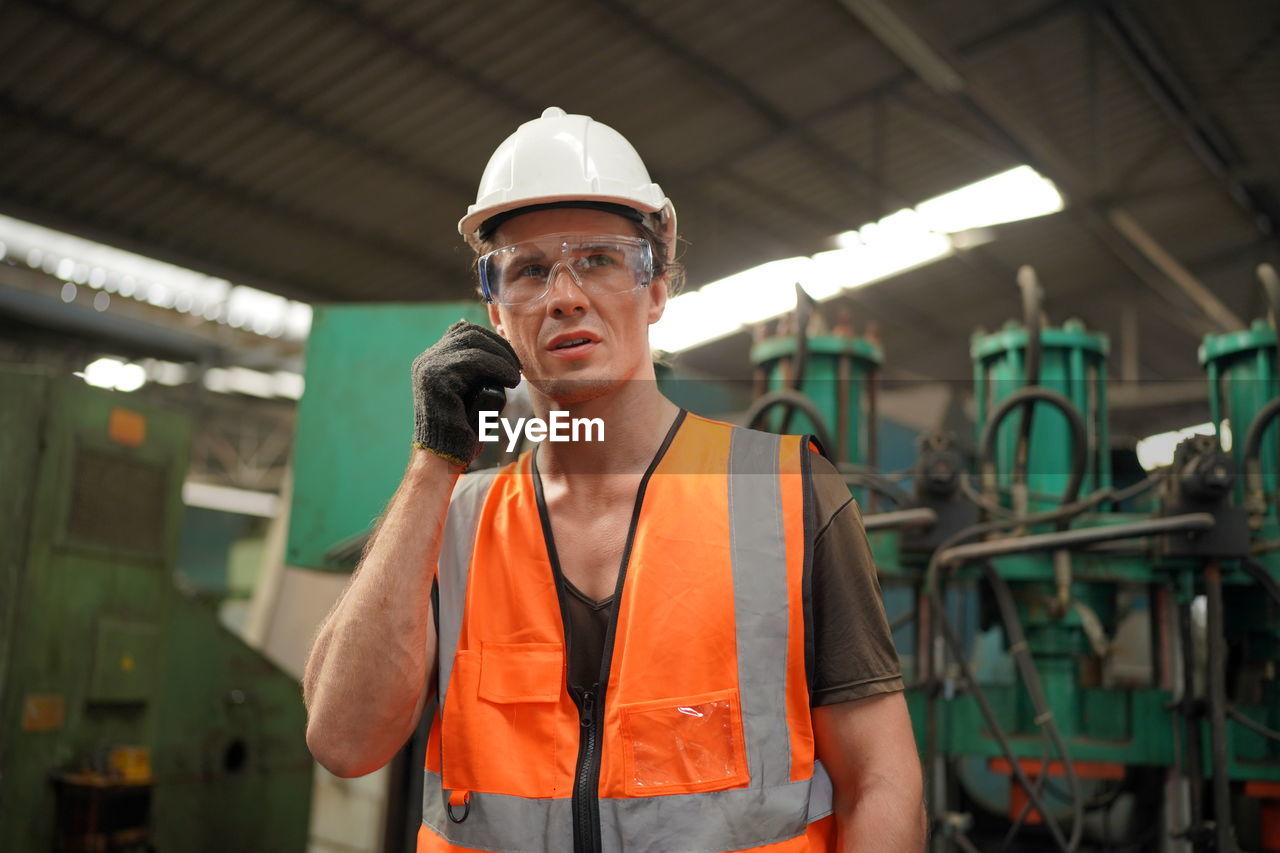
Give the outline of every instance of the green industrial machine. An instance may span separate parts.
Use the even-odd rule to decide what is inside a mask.
[[[758,426],[774,421],[771,425],[781,428],[782,413],[770,413],[769,400],[777,400],[779,409],[796,393],[816,407],[817,418],[800,406],[786,429],[794,433],[825,433],[829,424],[834,432],[818,436],[834,459],[858,466],[871,465],[875,457],[875,372],[883,360],[880,347],[865,338],[827,335],[811,337],[774,336],[760,341],[752,349],[751,358],[769,395],[755,405],[749,419]]]
[[[747,415],[753,425],[792,432],[814,431],[836,450],[851,486],[893,499],[894,510],[864,516],[882,579],[915,585],[916,658],[908,700],[926,768],[936,850],[975,849],[971,837],[1014,850],[1239,851],[1240,840],[1267,851],[1280,850],[1280,713],[1276,663],[1280,658],[1280,374],[1274,321],[1206,340],[1200,354],[1209,376],[1208,398],[1219,436],[1235,435],[1229,449],[1209,435],[1182,443],[1171,466],[1120,488],[1113,483],[1108,432],[1106,339],[1073,320],[1048,327],[1034,270],[1019,272],[1024,318],[994,333],[974,335],[971,351],[977,412],[973,455],[946,432],[920,436],[909,496],[894,475],[874,471],[874,424],[867,421],[880,350],[850,338],[806,337],[811,307],[801,301],[793,325],[801,334],[764,339],[753,350],[761,395]],[[1280,304],[1280,279],[1270,287],[1273,304]]]
[[[128,850],[289,853],[306,849],[313,763],[304,742],[305,719],[298,683],[222,627],[215,614],[175,587],[174,573],[191,427],[188,415],[64,378],[21,368],[0,368],[0,468],[7,476],[0,498],[0,849],[10,853]]]
[[[1280,683],[1276,669],[1280,656],[1280,508],[1280,355],[1274,322],[1280,289],[1273,269],[1265,265],[1258,270],[1272,303],[1272,322],[1257,319],[1248,330],[1206,337],[1199,354],[1208,377],[1211,418],[1221,445],[1230,434],[1229,457],[1236,474],[1231,485],[1231,502],[1247,517],[1249,553],[1222,563],[1222,655],[1225,670],[1212,686],[1220,690],[1219,737],[1231,780],[1243,780],[1243,794],[1260,801],[1263,821],[1270,829],[1266,850],[1280,850]],[[1271,595],[1259,594],[1259,586],[1269,590]]]

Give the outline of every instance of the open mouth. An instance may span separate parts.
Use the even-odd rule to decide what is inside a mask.
[[[557,350],[568,349],[582,346],[594,342],[589,338],[584,337],[565,340],[555,345],[553,349]]]

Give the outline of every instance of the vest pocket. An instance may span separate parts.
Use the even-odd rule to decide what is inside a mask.
[[[702,792],[744,786],[749,782],[738,689],[730,689],[683,698],[658,700],[620,706],[623,750],[624,788],[629,796]]]
[[[455,657],[454,670],[442,720],[441,759],[444,787],[450,790],[476,791],[528,797],[547,797],[556,795],[557,722],[562,698],[564,657],[560,643],[506,644],[484,642],[479,650],[460,650]]]

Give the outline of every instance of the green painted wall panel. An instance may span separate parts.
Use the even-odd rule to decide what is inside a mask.
[[[304,397],[300,400],[294,454],[294,482],[286,562],[298,567],[343,569],[324,555],[333,545],[369,531],[396,488],[408,460],[413,423],[410,371],[413,360],[459,318],[488,325],[484,304],[476,302],[318,306],[308,342]]]

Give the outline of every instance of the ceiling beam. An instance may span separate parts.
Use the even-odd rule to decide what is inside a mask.
[[[422,271],[429,271],[442,276],[456,277],[459,271],[456,263],[446,263],[361,226],[323,216],[308,208],[275,200],[267,193],[240,186],[226,178],[208,174],[194,166],[162,157],[125,139],[107,135],[97,128],[82,125],[67,117],[55,115],[38,107],[21,104],[7,94],[0,93],[0,112],[8,121],[32,123],[43,132],[52,133],[95,148],[123,163],[160,176],[171,182],[183,183],[246,208],[315,230],[318,234],[363,247],[372,252],[386,256]],[[324,284],[309,282],[307,286],[314,291],[330,291]],[[277,279],[288,279],[288,276],[270,276]],[[47,203],[32,206],[47,208]]]
[[[1101,3],[1095,13],[1125,63],[1196,157],[1222,184],[1230,198],[1242,209],[1259,232],[1273,242],[1280,241],[1280,204],[1264,185],[1240,179],[1240,171],[1249,169],[1250,165],[1229,133],[1213,119],[1190,85],[1178,71],[1136,9],[1124,3]]]
[[[1208,321],[1206,331],[1233,331],[1240,327],[1223,325],[1233,313],[1183,266],[1183,274],[1171,279],[1166,261],[1173,256],[1152,238],[1135,242],[1089,202],[1092,192],[1086,177],[1049,137],[1019,113],[992,82],[964,68],[935,33],[888,0],[840,0],[844,6],[875,34],[892,27],[912,36],[884,42],[910,68],[923,64],[933,67],[945,64],[962,83],[959,91],[945,87],[950,77],[927,81],[938,93],[954,97],[1003,138],[1032,165],[1056,183],[1071,202],[1067,211],[1116,256],[1139,280],[1167,300],[1170,281],[1195,308],[1198,316]],[[868,3],[877,7],[874,19],[867,14]],[[1205,314],[1204,305],[1217,302],[1211,313]],[[909,50],[922,52],[928,56],[902,55]],[[1185,286],[1194,282],[1190,290]]]
[[[466,197],[471,191],[470,185],[454,176],[417,161],[400,151],[331,121],[322,114],[308,112],[265,91],[245,84],[214,68],[201,65],[173,51],[164,40],[143,40],[131,27],[109,24],[105,19],[89,14],[73,4],[53,3],[46,0],[21,0],[44,13],[118,48],[126,49],[137,56],[163,66],[166,71],[209,88],[303,131],[316,138],[335,143],[371,161],[392,167],[415,179],[439,189]]]

